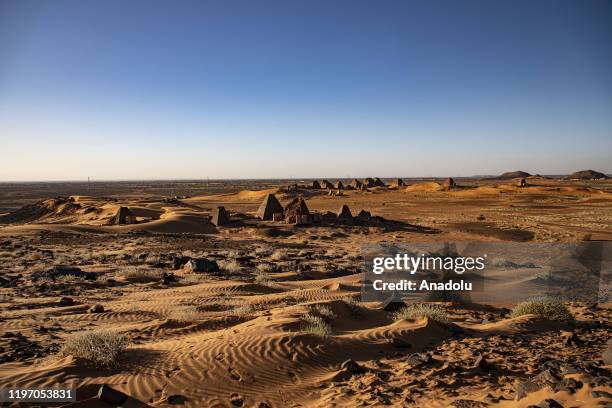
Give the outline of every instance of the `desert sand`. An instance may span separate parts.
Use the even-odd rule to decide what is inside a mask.
[[[447,313],[447,321],[419,317],[394,320],[393,313],[375,302],[360,302],[362,244],[377,242],[509,241],[522,242],[612,241],[612,181],[530,176],[522,183],[516,179],[455,179],[453,187],[445,180],[404,180],[405,186],[374,186],[363,190],[295,188],[294,181],[58,183],[1,184],[0,192],[0,387],[50,387],[61,385],[77,389],[78,402],[64,405],[72,407],[114,406],[95,396],[102,384],[124,394],[121,406],[331,407],[376,406],[455,407],[526,407],[530,406],[597,407],[612,403],[611,306],[609,302],[566,302],[574,321],[559,321],[532,314],[512,317],[512,302],[434,303]],[[300,196],[316,214],[337,213],[345,203],[354,217],[364,210],[372,215],[364,221],[287,223],[260,220],[254,216],[266,195],[273,193],[283,206]],[[102,366],[64,347],[76,334],[104,329],[125,335],[128,345],[109,366]],[[536,277],[528,270],[512,284],[488,285],[489,293],[524,290]],[[322,334],[305,326],[305,315],[324,319],[329,332]],[[227,211],[228,224],[215,226],[209,218],[220,205]],[[113,221],[123,206],[129,209],[120,225]],[[205,259],[218,267],[204,267],[188,260]],[[328,179],[335,188],[338,179]]]

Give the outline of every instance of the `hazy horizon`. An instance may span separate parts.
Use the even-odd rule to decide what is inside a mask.
[[[175,3],[155,1],[0,1],[0,182],[103,180],[107,181],[164,180],[329,178],[398,177],[467,177],[523,170],[533,174],[565,174],[588,169],[612,174],[612,3],[607,1],[467,2],[437,1],[424,3],[395,1],[372,2],[190,1]]]

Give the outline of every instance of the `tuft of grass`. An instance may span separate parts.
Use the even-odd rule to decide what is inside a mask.
[[[432,320],[444,323],[449,321],[448,315],[446,311],[443,307],[437,305],[423,304],[415,304],[401,309],[393,314],[393,320],[397,321],[407,319],[413,319],[422,317],[426,317]]]
[[[183,306],[185,307],[180,307],[173,310],[169,313],[167,317],[172,320],[180,322],[194,322],[203,318],[203,314],[197,307],[193,306]]]
[[[280,249],[278,249],[274,251],[270,257],[272,260],[281,261],[289,260],[290,258],[289,254],[286,250]]]
[[[249,304],[245,304],[240,306],[239,306],[232,310],[232,314],[239,317],[244,317],[250,315],[255,312],[255,308],[253,305]]]
[[[241,272],[242,271],[242,267],[237,261],[233,260],[225,262],[221,264],[221,266],[223,270],[232,274],[237,274]]]
[[[95,330],[93,331],[88,331],[76,334],[67,339],[60,350],[60,354],[66,356],[70,355],[76,357],[86,359],[98,367],[111,368],[117,366],[119,355],[129,346],[129,341],[126,335],[112,331],[106,330]]]
[[[305,332],[314,334],[320,337],[325,337],[331,334],[332,329],[330,325],[320,316],[316,316],[312,314],[306,314],[302,319],[302,323],[301,330]]]
[[[573,321],[574,319],[568,308],[558,299],[547,297],[537,297],[520,303],[513,308],[511,312],[511,317],[516,317],[529,314],[532,314],[545,317],[551,320],[562,321]]]
[[[336,317],[335,313],[333,312],[329,306],[320,304],[315,304],[311,309],[311,314],[322,317],[326,322],[330,322],[334,320]]]
[[[161,270],[145,269],[132,267],[126,269],[121,272],[121,275],[128,281],[138,283],[145,283],[158,281],[162,279],[163,272]]]

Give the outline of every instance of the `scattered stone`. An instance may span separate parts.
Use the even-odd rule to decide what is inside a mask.
[[[406,362],[410,365],[414,367],[416,367],[424,365],[430,362],[431,361],[431,357],[429,354],[425,353],[412,353],[406,360]]]
[[[195,258],[189,260],[184,266],[184,271],[192,273],[202,273],[219,272],[220,269],[216,261],[209,260],[205,258]]]
[[[236,393],[232,393],[230,397],[230,401],[234,406],[241,407],[244,405],[244,397]]]
[[[102,385],[98,391],[97,398],[102,401],[112,405],[117,406],[121,405],[125,403],[127,399],[127,395],[110,387],[107,385]]]
[[[61,276],[73,276],[77,278],[82,278],[88,280],[95,280],[97,276],[94,272],[85,272],[80,269],[81,268],[69,266],[56,266],[46,271],[35,272],[31,276],[32,280],[36,280],[46,278],[55,280],[57,278]]]
[[[90,314],[91,313],[101,313],[105,311],[104,306],[100,304],[97,304],[93,306],[89,309]]]
[[[58,305],[61,306],[71,306],[75,304],[74,300],[72,298],[68,297],[63,297],[59,300]]]
[[[174,394],[167,397],[166,400],[167,403],[173,405],[180,405],[184,404],[187,400],[188,399],[184,396],[179,394]]]
[[[353,360],[345,360],[340,366],[340,370],[345,370],[352,374],[361,374],[365,372],[366,371],[363,367]]]

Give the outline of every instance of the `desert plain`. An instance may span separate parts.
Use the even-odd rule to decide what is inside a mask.
[[[67,387],[75,389],[78,401],[59,405],[74,407],[142,406],[231,407],[348,407],[360,406],[437,407],[596,407],[612,405],[611,304],[606,294],[591,302],[564,301],[569,318],[514,312],[514,302],[471,302],[435,301],[419,305],[436,313],[401,313],[401,307],[361,301],[363,244],[460,241],[489,242],[612,242],[612,179],[593,180],[535,176],[522,178],[402,179],[382,179],[383,184],[347,189],[353,180],[330,179],[330,185],[310,180],[166,181],[21,183],[0,183],[0,388]],[[283,206],[301,197],[313,218],[260,220],[257,210],[272,193]],[[522,273],[516,284],[490,285],[487,290],[511,293],[539,280],[534,271],[508,269],[508,274]],[[349,206],[350,216],[338,217],[343,205]]]

